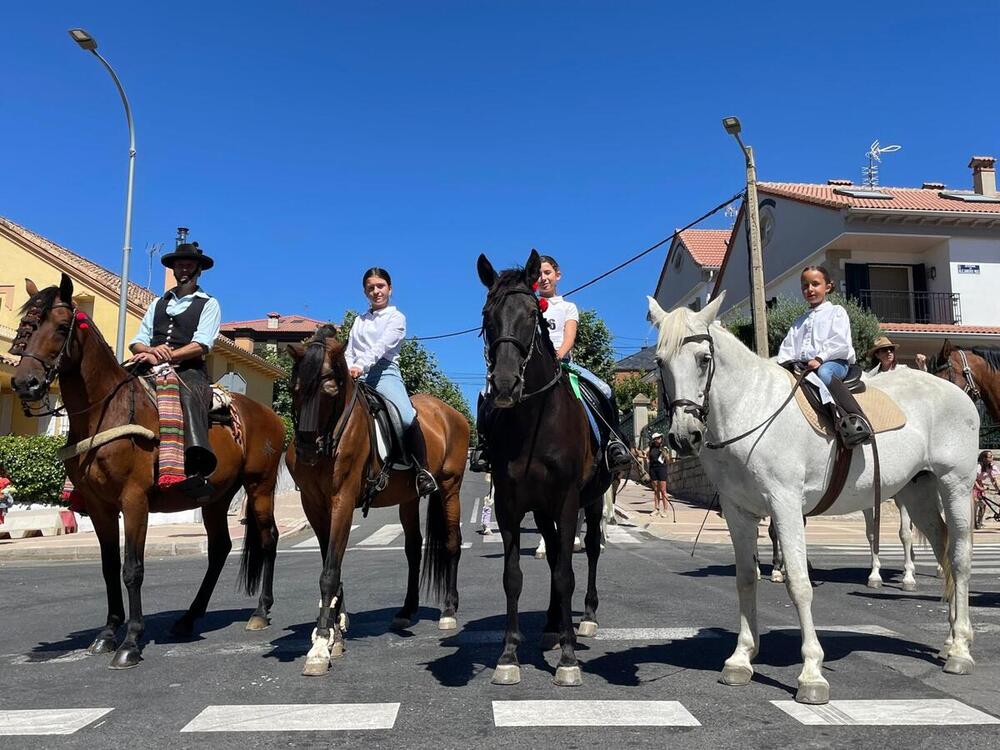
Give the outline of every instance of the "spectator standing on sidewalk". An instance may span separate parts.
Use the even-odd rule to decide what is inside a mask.
[[[661,433],[657,432],[652,434],[647,456],[650,477],[654,493],[654,506],[653,517],[668,517],[669,503],[667,493],[667,481],[669,453],[663,445],[663,437]]]
[[[0,462],[0,524],[4,523],[5,513],[12,505],[11,488],[11,481],[7,475],[4,465]]]
[[[987,505],[984,498],[986,491],[991,490],[1000,494],[1000,486],[998,486],[997,478],[1000,474],[1000,468],[994,464],[992,452],[987,450],[980,453],[978,461],[979,468],[973,489],[973,495],[975,503],[975,529],[981,529]]]

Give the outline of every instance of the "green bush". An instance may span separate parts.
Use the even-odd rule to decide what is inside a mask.
[[[65,443],[65,438],[40,435],[32,436],[11,436],[0,436],[0,463],[4,468],[15,490],[14,499],[16,503],[39,503],[62,505],[61,492],[66,476],[64,465],[57,457],[57,452]]]
[[[846,298],[838,293],[831,293],[827,298],[834,304],[840,305],[846,309],[850,320],[852,332],[852,341],[859,363],[864,363],[868,351],[874,341],[881,333],[877,316],[861,307],[853,298]],[[776,356],[783,341],[795,319],[807,311],[808,306],[804,299],[793,299],[786,297],[778,297],[774,305],[767,311],[768,345],[770,356]],[[753,349],[753,331],[751,319],[748,314],[738,314],[727,318],[723,321],[727,329],[735,335],[749,348]]]

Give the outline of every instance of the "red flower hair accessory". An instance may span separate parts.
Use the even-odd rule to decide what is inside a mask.
[[[76,320],[79,322],[86,321],[87,317],[85,313],[81,311],[78,311],[75,316]]]
[[[83,311],[78,311],[75,316],[75,318],[78,324],[78,328],[81,330],[85,330],[89,329],[89,324],[87,321],[87,316]]]

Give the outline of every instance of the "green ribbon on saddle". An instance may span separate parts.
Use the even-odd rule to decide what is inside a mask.
[[[580,389],[578,374],[572,369],[568,362],[560,362],[561,366],[563,370],[567,375],[574,393],[578,399],[582,401],[583,398]]]

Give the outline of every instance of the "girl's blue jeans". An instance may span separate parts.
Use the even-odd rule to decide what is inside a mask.
[[[848,372],[848,362],[842,359],[826,361],[816,370],[817,374],[820,379],[825,385],[829,385],[832,377],[836,377],[841,380],[845,378]]]
[[[416,412],[404,385],[398,365],[381,358],[369,371],[364,377],[365,381],[384,397],[392,402],[398,408],[404,429],[408,429],[416,417]]]

